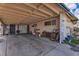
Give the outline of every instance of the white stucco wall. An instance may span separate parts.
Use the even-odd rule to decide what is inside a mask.
[[[0,24],[0,35],[3,34],[3,27],[1,21]]]
[[[64,39],[68,36],[66,35],[71,35],[73,31],[74,25],[71,20],[65,13],[61,13],[60,16],[60,43],[64,42],[62,41],[64,40],[66,40]]]
[[[9,29],[10,31],[10,27],[11,26],[7,25],[4,30],[5,30],[5,34],[9,34],[10,33]]]
[[[74,25],[71,20],[70,18],[69,18],[65,15],[64,14],[65,18],[65,33],[64,34],[66,38],[68,36],[66,35],[71,35],[71,34],[73,31]]]
[[[59,24],[58,26],[59,22],[59,18],[53,18],[48,20],[47,20],[36,23],[37,24],[37,28],[36,26],[35,29],[40,29],[40,31],[38,32],[42,33],[44,31],[51,32],[55,29],[58,28]],[[45,26],[44,23],[45,22],[50,20],[54,20],[52,19],[56,19],[56,25],[49,25]],[[31,24],[30,27],[30,31],[31,33],[34,29],[34,27],[31,26],[34,24]]]

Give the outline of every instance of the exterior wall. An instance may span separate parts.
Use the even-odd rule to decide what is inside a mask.
[[[79,38],[79,21],[77,21],[77,22],[74,26],[74,34],[76,38]]]
[[[20,34],[21,33],[27,33],[27,25],[19,25]],[[4,29],[4,33],[6,34],[10,34],[10,27],[11,26],[7,25],[6,26]],[[15,27],[15,31],[17,31],[17,24]],[[17,34],[17,32],[14,33]]]
[[[52,32],[53,32],[54,29],[58,29],[59,27],[58,23],[59,25],[59,16],[58,18],[54,18],[47,20],[36,23],[34,24],[37,24],[37,27],[32,27],[33,24],[30,25],[30,32],[33,32],[35,28],[36,29],[41,29],[39,31],[41,35],[43,31]],[[49,25],[45,26],[44,23],[45,22],[50,20],[54,20],[52,19],[56,19],[56,25]]]
[[[77,23],[73,26],[79,28],[79,21],[77,21]]]
[[[9,31],[10,29],[9,25],[6,25],[5,29],[4,27],[4,32],[5,34],[9,34],[11,32]]]
[[[1,21],[0,23],[0,35],[4,34],[3,33],[3,27]]]
[[[65,30],[65,34],[64,32],[65,37],[67,37],[67,35],[71,35],[73,33],[74,25],[71,20],[71,19],[66,16],[68,15],[64,15],[65,23],[65,28],[64,26]]]
[[[72,35],[73,33],[74,25],[69,17],[64,13],[60,13],[60,43],[64,42],[63,41],[63,39],[64,41],[67,36],[68,35]]]

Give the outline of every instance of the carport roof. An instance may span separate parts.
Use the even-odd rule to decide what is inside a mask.
[[[27,4],[23,3],[0,3],[0,18],[1,22],[3,22],[5,24],[29,24],[40,21],[51,18],[52,17],[58,16],[59,15],[59,11],[62,9],[56,4],[52,3],[25,3]]]
[[[40,21],[40,20],[46,19],[50,17],[52,17],[58,14],[54,10],[52,10],[52,8],[51,8],[53,6],[51,5],[51,7],[48,7],[47,4],[35,3],[36,4],[32,3],[31,5],[30,3],[23,4],[23,3],[18,3],[18,4],[17,3],[11,3],[9,4],[8,2],[7,4],[4,3],[4,4],[2,3],[2,4],[0,4],[0,17],[3,23],[5,23],[5,24],[20,24],[21,23],[22,24],[23,23],[23,24],[29,24],[34,22]],[[48,5],[49,5],[49,4]]]

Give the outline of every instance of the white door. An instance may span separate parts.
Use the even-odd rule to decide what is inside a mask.
[[[20,25],[19,27],[20,33],[27,33],[27,25]]]

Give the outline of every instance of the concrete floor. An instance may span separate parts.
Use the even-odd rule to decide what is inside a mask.
[[[0,56],[79,56],[79,52],[78,52],[71,50],[69,45],[64,44],[60,44],[56,42],[52,41],[48,40],[50,39],[44,38],[39,38],[32,35],[7,35],[5,36],[0,36]]]
[[[2,40],[0,43],[0,55],[3,56],[1,55],[5,56],[3,55],[10,56],[33,56],[40,55],[44,55],[50,51],[51,50],[56,48],[59,44],[57,42],[53,42],[49,40],[46,38],[40,38],[30,35],[8,35],[6,36],[2,36],[1,35],[0,40]]]
[[[71,50],[71,47],[68,45],[64,44],[60,44],[60,45],[55,48],[55,49],[50,51],[49,53],[45,54],[45,56],[79,56],[79,52]]]

